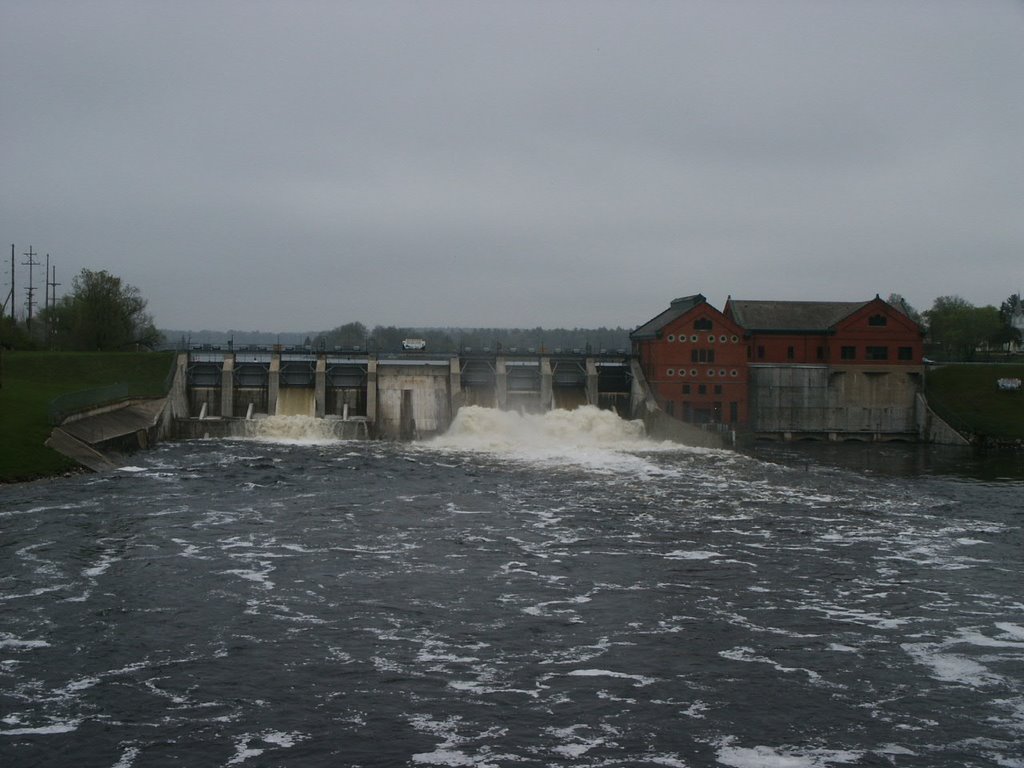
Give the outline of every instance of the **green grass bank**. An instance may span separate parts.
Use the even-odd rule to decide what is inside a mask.
[[[987,441],[1012,442],[1024,439],[1024,390],[1000,391],[996,381],[1001,378],[1018,378],[1024,380],[1024,364],[987,365],[983,364],[950,364],[930,369],[927,374],[925,392],[931,408],[958,431],[967,432]]]
[[[11,352],[4,351],[0,373],[0,482],[17,482],[60,474],[78,468],[75,463],[43,445],[50,433],[49,404],[58,396],[82,392],[82,397],[68,398],[86,403],[91,397],[83,391],[119,385],[118,391],[138,396],[158,396],[164,394],[174,357],[174,353],[101,353]]]

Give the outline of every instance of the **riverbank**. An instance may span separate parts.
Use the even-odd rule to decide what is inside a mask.
[[[62,395],[84,391],[118,384],[137,394],[163,395],[174,353],[76,353],[54,352],[4,352],[0,384],[0,483],[17,482],[62,474],[80,469],[75,462],[44,446],[51,429],[49,410],[52,401]]]
[[[978,446],[1024,447],[1024,389],[1012,391],[1000,390],[997,384],[998,379],[1024,379],[1024,364],[971,364],[953,363],[929,368],[926,378],[925,393],[930,407],[954,428]]]

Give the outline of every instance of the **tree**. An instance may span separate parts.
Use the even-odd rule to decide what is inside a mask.
[[[1001,303],[999,310],[1000,319],[1003,325],[998,341],[1007,349],[1013,349],[1012,345],[1021,343],[1022,337],[1022,329],[1024,329],[1024,304],[1019,293],[1014,293]]]
[[[349,348],[365,346],[368,335],[367,327],[359,322],[350,322],[318,335],[314,343],[319,348],[332,348],[336,347]]]
[[[1000,334],[1004,326],[997,309],[993,306],[977,307],[959,296],[943,296],[936,299],[931,310],[925,313],[931,342],[939,347],[946,359],[973,360],[978,347],[999,342]]]
[[[115,350],[138,346],[152,348],[161,338],[150,315],[145,311],[147,303],[138,289],[104,270],[96,271],[84,269],[73,279],[71,292],[43,314],[43,319],[51,329],[54,345],[61,348],[81,350]]]
[[[924,322],[921,313],[909,304],[901,294],[897,293],[890,293],[886,301],[890,305],[902,312],[920,325]]]

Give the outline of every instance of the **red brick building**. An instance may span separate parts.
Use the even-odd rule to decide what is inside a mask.
[[[728,300],[722,313],[709,304],[701,294],[673,300],[669,308],[631,333],[634,351],[653,394],[665,412],[687,422],[726,424],[765,434],[820,436],[837,440],[837,436],[906,437],[916,431],[916,395],[921,389],[923,330],[903,312],[877,297],[867,302],[793,302]]]
[[[708,303],[702,294],[675,299],[668,309],[631,333],[634,354],[638,357],[648,383],[659,404],[668,414],[691,423],[721,423],[743,425],[748,421],[747,347],[744,330],[732,320]]]

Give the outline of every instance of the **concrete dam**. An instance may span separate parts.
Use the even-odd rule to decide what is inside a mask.
[[[630,417],[634,398],[634,373],[629,356],[623,352],[527,352],[432,354],[425,351],[379,354],[355,351],[321,352],[302,349],[249,349],[227,350],[203,348],[180,354],[178,380],[184,383],[183,401],[175,419],[174,432],[178,438],[243,435],[260,416],[304,416],[322,419],[338,438],[421,439],[444,433],[461,406],[472,405],[534,413],[592,405]]]

